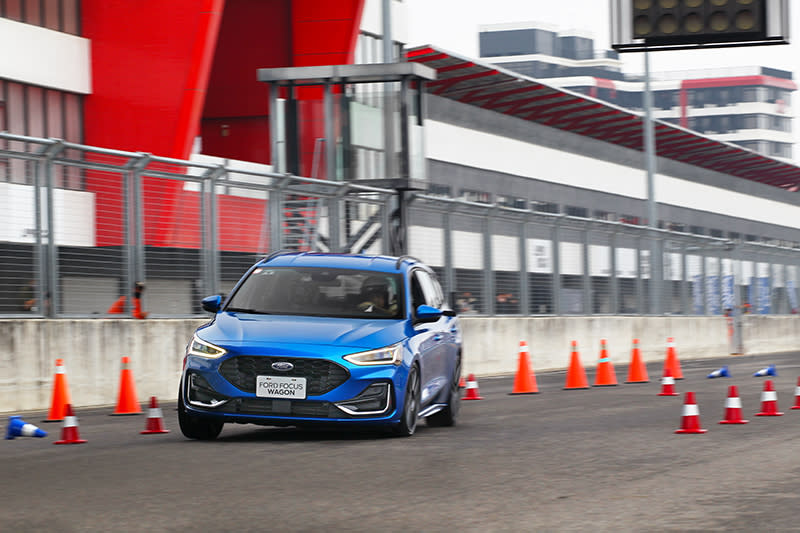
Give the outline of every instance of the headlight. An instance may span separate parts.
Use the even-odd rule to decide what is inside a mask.
[[[390,364],[399,365],[402,361],[402,349],[400,344],[396,344],[391,346],[374,350],[347,355],[344,359],[356,365],[385,365]]]
[[[218,358],[228,352],[224,349],[199,339],[196,335],[194,335],[189,345],[187,352],[188,355],[193,355],[213,359]]]

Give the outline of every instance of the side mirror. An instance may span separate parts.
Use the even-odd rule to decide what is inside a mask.
[[[221,307],[222,301],[222,297],[219,295],[213,295],[205,298],[201,301],[201,305],[204,310],[209,312],[214,313],[218,312]]]
[[[431,306],[426,305],[422,304],[416,308],[416,322],[435,322],[443,315],[442,311]]]

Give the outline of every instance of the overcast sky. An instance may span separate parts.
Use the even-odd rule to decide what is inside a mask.
[[[543,22],[560,31],[575,30],[593,37],[596,52],[610,49],[610,6],[608,0],[405,0],[408,7],[409,47],[426,44],[435,45],[447,51],[478,59],[478,29],[480,25],[515,22]],[[649,53],[652,72],[739,66],[765,66],[793,72],[795,83],[800,82],[800,0],[790,0],[790,44],[712,49],[708,50],[665,51]],[[644,73],[644,53],[624,53],[619,56],[624,62],[624,72],[639,74]],[[794,160],[800,163],[800,123],[797,119],[800,108],[800,92],[794,92],[792,108],[795,119],[793,126],[795,139]]]
[[[543,22],[554,26],[561,31],[573,29],[590,33],[594,38],[596,51],[610,49],[609,0],[406,0],[408,5],[410,45],[435,44],[449,51],[478,58],[478,25],[513,22]],[[789,45],[745,47],[705,50],[652,52],[650,56],[652,70],[659,71],[722,66],[767,66],[795,72],[795,82],[800,74],[800,45],[793,42]],[[643,72],[643,53],[628,53],[620,55],[625,62],[625,72]],[[791,36],[800,37],[800,1],[791,0]]]

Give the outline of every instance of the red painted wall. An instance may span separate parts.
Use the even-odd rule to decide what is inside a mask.
[[[140,151],[177,158],[187,158],[198,129],[202,105],[224,0],[140,0],[133,4],[128,0],[82,0],[82,35],[91,40],[92,92],[85,100],[84,135],[86,144],[132,151]],[[145,240],[147,244],[170,245],[165,240],[174,221],[182,183],[149,178],[143,181],[145,211],[154,215],[145,222]],[[96,195],[96,241],[99,246],[121,244],[122,206],[121,187],[113,182],[113,176],[87,173],[85,186]]]
[[[93,88],[85,103],[85,138],[86,144],[185,159],[189,157],[194,138],[202,133],[205,154],[258,162],[269,163],[268,86],[255,80],[257,68],[352,63],[364,0],[137,0],[82,0],[82,35],[91,40]],[[144,178],[145,244],[160,246],[199,246],[199,235],[188,236],[179,223],[184,206],[195,202],[183,189],[182,182],[151,178]],[[96,238],[99,246],[123,244],[121,179],[116,175],[87,173],[85,186],[96,195]],[[301,131],[303,168],[310,173],[314,139],[323,136],[322,103],[312,98],[302,103]],[[222,228],[222,233],[236,237],[224,240],[223,249],[248,250],[252,239],[238,233],[232,228]],[[233,197],[219,200],[229,209],[251,209],[250,204]]]

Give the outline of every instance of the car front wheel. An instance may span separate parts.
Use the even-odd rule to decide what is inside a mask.
[[[184,436],[191,439],[202,440],[215,440],[220,433],[223,427],[224,423],[219,421],[208,420],[192,416],[185,409],[182,388],[180,388],[178,400],[178,419],[180,428]]]
[[[399,423],[394,428],[393,433],[398,436],[402,436],[407,437],[413,435],[416,429],[420,402],[420,382],[418,369],[415,365],[411,367],[408,375],[405,395],[401,419]]]

